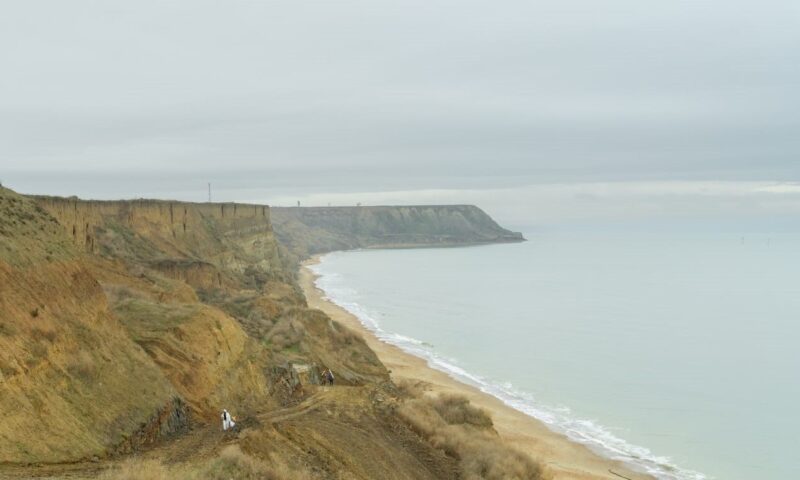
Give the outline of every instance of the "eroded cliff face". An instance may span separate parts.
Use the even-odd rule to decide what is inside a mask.
[[[0,407],[6,413],[0,429],[0,463],[61,462],[131,451],[192,425],[214,423],[221,408],[233,408],[244,418],[302,396],[302,391],[286,391],[279,378],[292,362],[336,368],[344,384],[387,380],[389,374],[361,339],[343,334],[336,325],[308,310],[294,279],[296,265],[289,260],[273,235],[268,207],[259,205],[203,204],[143,200],[102,202],[50,197],[24,197],[3,189],[0,204]]]
[[[274,235],[270,208],[261,205],[203,204],[144,200],[101,202],[49,197],[24,197],[0,188],[0,412],[0,477],[7,466],[31,478],[20,464],[74,462],[97,456],[103,458],[150,448],[165,463],[183,462],[181,469],[216,467],[221,443],[232,442],[260,462],[274,462],[276,455],[315,478],[463,478],[456,458],[409,426],[396,410],[406,394],[390,381],[389,373],[363,339],[319,311],[308,308],[296,281],[297,256],[339,248],[462,244],[520,240],[473,207],[408,207],[334,211],[310,209],[296,219],[294,210],[277,217],[294,255]],[[221,408],[230,409],[241,421],[242,433],[224,437],[217,426]],[[336,373],[336,387],[318,387],[319,372],[328,367]]]
[[[164,283],[163,276],[175,283],[162,287],[156,302],[182,308],[177,300],[163,300],[172,297],[176,285],[189,284],[199,300],[235,320],[239,328],[277,360],[273,362],[290,361],[316,362],[338,367],[343,379],[352,378],[354,382],[386,378],[387,373],[362,342],[344,344],[345,339],[329,321],[321,330],[314,315],[309,313],[295,279],[297,265],[278,242],[272,230],[270,208],[262,205],[189,203],[147,200],[119,201],[85,201],[72,198],[36,197],[37,203],[58,220],[75,244],[95,258],[102,259],[106,264],[97,275],[105,279],[109,270],[123,270],[129,274],[151,276],[154,283]],[[345,353],[350,349],[360,358],[367,358],[379,366],[363,365],[373,376],[358,373],[345,362],[335,360],[340,356],[327,355],[326,349],[335,347],[338,342]],[[133,309],[120,307],[126,300],[124,290],[142,291],[142,286],[132,285],[127,278],[121,297],[117,294],[111,296],[112,307],[126,325],[134,325],[126,318],[131,315],[145,315]],[[118,286],[119,279],[100,280],[106,288],[112,290]]]
[[[110,312],[104,291],[56,221],[30,200],[0,188],[0,300],[0,410],[4,413],[0,426],[0,462],[65,461],[101,454],[114,447],[125,449],[147,443],[147,432],[155,430],[165,434],[176,432],[186,425],[180,422],[160,423],[169,418],[181,418],[182,406],[173,402],[176,392],[153,361],[135,344]]]
[[[291,248],[300,257],[337,250],[360,248],[380,248],[450,246],[490,243],[516,242],[525,240],[521,234],[504,229],[478,207],[468,205],[426,206],[319,207],[274,207],[272,211],[274,229],[281,242]]]
[[[213,264],[222,269],[242,274],[249,265],[277,273],[285,270],[286,265],[281,264],[272,230],[269,207],[262,205],[190,203],[152,200],[108,201],[90,201],[73,198],[47,197],[34,197],[37,203],[61,224],[75,245],[87,252],[111,258],[152,263],[155,267],[178,276],[180,268],[197,273],[205,265]]]

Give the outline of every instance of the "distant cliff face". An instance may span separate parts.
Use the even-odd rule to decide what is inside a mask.
[[[519,242],[524,240],[522,234],[503,229],[488,215],[479,208],[469,205],[447,205],[443,206],[383,206],[361,207],[272,207],[273,228],[280,241],[301,257],[330,251],[357,248],[440,246],[451,246],[486,243]]]

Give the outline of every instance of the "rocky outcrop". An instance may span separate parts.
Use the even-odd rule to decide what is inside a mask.
[[[479,208],[469,205],[444,205],[440,206],[383,206],[361,207],[272,207],[273,227],[280,241],[300,257],[337,250],[360,248],[390,248],[448,246],[525,241],[522,235],[502,228],[488,215]]]
[[[123,441],[113,447],[110,451],[116,455],[132,453],[137,451],[144,447],[185,432],[189,427],[189,416],[187,407],[180,397],[175,397],[155,413],[135,431]]]

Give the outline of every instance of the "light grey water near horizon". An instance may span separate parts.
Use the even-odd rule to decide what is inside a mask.
[[[529,234],[527,243],[448,249],[370,250],[332,253],[313,269],[321,276],[317,282],[330,299],[351,311],[383,339],[428,359],[431,365],[500,398],[605,455],[624,460],[663,479],[800,479],[796,448],[800,445],[800,360],[796,349],[800,333],[800,237],[796,235],[632,235]]]

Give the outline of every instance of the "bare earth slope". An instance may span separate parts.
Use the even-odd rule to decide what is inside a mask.
[[[110,311],[102,288],[56,221],[32,201],[4,189],[0,193],[0,356],[0,410],[4,413],[0,426],[0,462],[48,462],[73,460],[112,451],[129,450],[152,440],[152,436],[176,432],[185,425],[185,414],[173,388],[150,358],[132,340]]]

